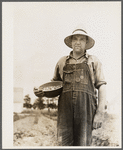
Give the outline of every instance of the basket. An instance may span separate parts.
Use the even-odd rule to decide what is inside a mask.
[[[51,81],[53,82],[49,82],[44,84],[39,87],[39,92],[41,89],[44,93],[44,96],[50,98],[55,97],[61,94],[61,93],[63,89],[63,82],[61,81]]]

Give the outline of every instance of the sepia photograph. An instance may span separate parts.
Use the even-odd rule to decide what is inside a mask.
[[[121,1],[92,1],[46,2],[37,2],[2,2],[2,148],[9,149],[18,149],[29,148],[29,149],[56,148],[122,148],[122,117],[121,113],[122,109],[121,96],[121,14]]]

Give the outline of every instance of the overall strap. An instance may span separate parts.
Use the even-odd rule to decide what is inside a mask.
[[[65,65],[69,64],[69,59],[70,58],[66,57]]]

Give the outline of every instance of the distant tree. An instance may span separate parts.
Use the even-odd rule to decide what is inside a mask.
[[[48,98],[47,100],[47,104],[48,112],[50,112],[50,109],[57,109],[57,106],[55,102],[57,99],[58,98]]]
[[[29,96],[29,94],[28,94],[26,95],[25,95],[24,99],[25,103],[29,103],[30,105],[31,99]]]
[[[30,104],[31,100],[30,96],[29,95],[28,93],[26,96],[25,94],[23,107],[30,108],[32,107],[32,104]]]
[[[48,105],[51,109],[57,109],[57,107],[55,103],[52,103]]]
[[[44,109],[45,107],[44,101],[43,98],[40,97],[36,99],[32,106],[35,110],[37,108],[40,109]]]

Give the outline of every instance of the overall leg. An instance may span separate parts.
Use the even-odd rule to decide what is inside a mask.
[[[57,125],[58,131],[58,139],[60,139],[62,144],[62,146],[68,146],[72,145],[73,141],[73,112],[71,100],[71,92],[66,92],[62,94],[59,99],[58,108],[58,127]]]
[[[74,146],[89,146],[91,145],[92,129],[92,107],[89,95],[86,93],[78,92],[78,97],[76,103],[76,105],[74,105]]]

